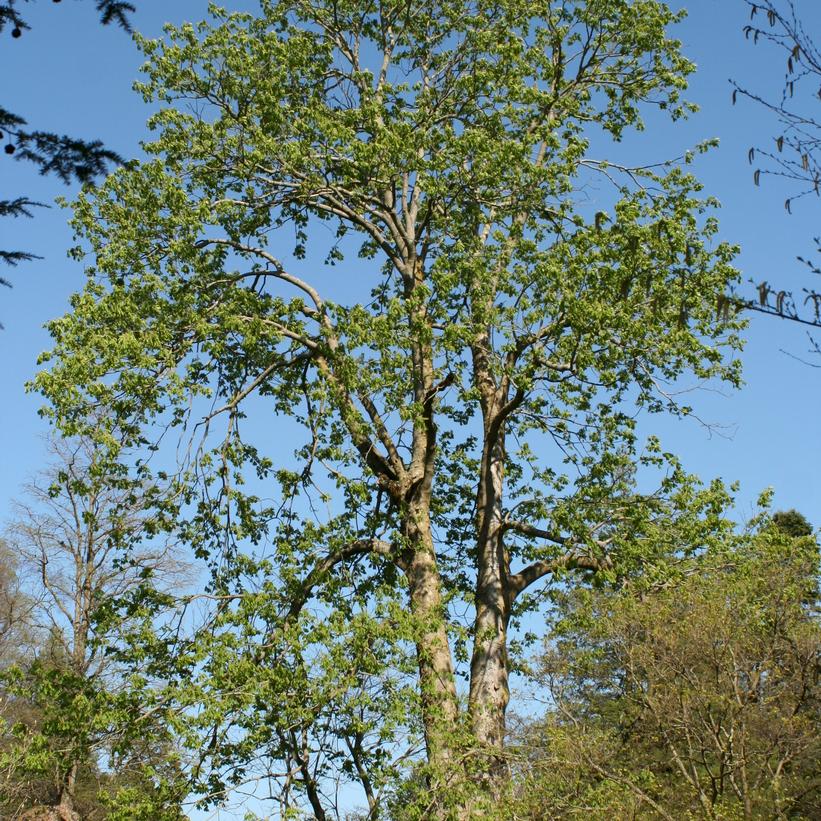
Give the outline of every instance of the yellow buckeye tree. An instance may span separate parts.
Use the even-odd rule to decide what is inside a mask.
[[[334,814],[337,779],[359,781],[375,817],[408,761],[419,767],[427,795],[403,803],[407,814],[470,816],[505,785],[504,740],[515,623],[538,606],[545,581],[576,574],[612,574],[656,548],[641,536],[663,514],[698,530],[714,494],[687,487],[674,463],[655,493],[638,493],[633,478],[640,462],[665,462],[653,439],[645,449],[634,431],[637,412],[679,411],[668,386],[680,378],[737,380],[738,321],[725,310],[736,271],[698,184],[681,163],[628,168],[594,154],[640,126],[643,106],[661,108],[677,119],[690,109],[679,98],[692,67],[666,30],[678,17],[658,0],[459,0],[416,4],[393,0],[267,0],[259,16],[214,11],[212,22],[169,29],[167,41],[146,42],[145,99],[159,106],[147,159],[120,170],[76,203],[74,224],[89,263],[87,288],[51,327],[55,345],[37,382],[59,427],[73,434],[108,414],[93,432],[117,459],[114,441],[158,452],[131,465],[140,473],[163,470],[175,481],[178,530],[213,570],[207,590],[187,599],[199,616],[132,634],[131,656],[168,685],[159,697],[180,703],[180,733],[198,752],[192,770],[206,798],[220,801],[231,784],[276,780],[284,814],[302,801],[319,819]],[[181,461],[171,472],[162,432],[179,432]],[[147,613],[170,602],[147,591],[137,605]]]

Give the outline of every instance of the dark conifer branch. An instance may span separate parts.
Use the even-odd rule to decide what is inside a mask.
[[[117,153],[104,147],[100,140],[87,140],[42,130],[26,130],[27,120],[0,106],[0,133],[7,158],[33,163],[39,170],[40,174],[57,176],[65,185],[75,181],[85,185],[106,174],[111,167],[123,163],[123,158]],[[102,25],[115,24],[127,32],[132,32],[130,16],[137,10],[132,3],[121,0],[94,0]],[[30,27],[21,14],[20,7],[11,0],[0,0],[0,34],[10,27],[12,37],[17,39]],[[0,216],[32,216],[27,206],[41,205],[22,197],[0,202]],[[31,252],[0,250],[0,263],[12,266],[41,257]],[[0,284],[11,285],[7,280],[0,278]]]

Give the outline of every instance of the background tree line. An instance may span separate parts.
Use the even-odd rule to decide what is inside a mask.
[[[821,808],[818,725],[821,717],[821,635],[818,614],[818,546],[805,519],[793,511],[758,520],[752,530],[714,549],[676,564],[669,577],[628,578],[615,590],[588,590],[560,596],[547,651],[538,661],[536,674],[550,696],[550,706],[544,720],[523,722],[517,738],[515,817],[536,817],[548,806],[552,817],[753,819],[816,818]]]

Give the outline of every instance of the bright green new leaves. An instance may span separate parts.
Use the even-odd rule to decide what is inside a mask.
[[[55,805],[62,797],[57,787],[71,774],[73,808],[85,817],[104,817],[110,821],[142,819],[146,821],[182,821],[180,806],[187,792],[177,757],[172,751],[170,729],[162,726],[159,713],[140,717],[141,706],[130,694],[105,685],[101,679],[79,676],[52,659],[37,659],[24,670],[13,666],[0,672],[4,708],[0,714],[0,767],[4,776],[0,808],[14,816],[35,805]]]
[[[678,17],[657,0],[544,3],[538,14],[520,0],[369,5],[345,2],[265,2],[260,17],[214,11],[213,23],[169,29],[166,41],[142,42],[148,60],[142,94],[159,105],[148,160],[122,169],[74,205],[79,255],[90,254],[89,283],[67,316],[50,324],[55,344],[37,381],[57,425],[73,433],[94,419],[94,433],[116,457],[115,442],[152,448],[169,472],[162,436],[170,425],[181,432],[177,501],[181,536],[210,562],[214,578],[203,601],[215,605],[190,643],[175,649],[171,637],[134,637],[133,653],[150,643],[159,672],[187,683],[172,694],[212,739],[203,760],[232,784],[242,782],[259,749],[285,765],[284,813],[296,788],[320,818],[330,778],[357,778],[373,808],[400,746],[411,758],[421,725],[430,761],[442,768],[463,755],[466,736],[486,750],[500,746],[507,700],[507,625],[531,607],[526,587],[578,569],[612,575],[648,558],[637,545],[666,516],[698,519],[700,508],[683,506],[687,482],[675,465],[657,494],[636,493],[635,466],[675,463],[653,441],[639,454],[634,421],[638,410],[688,412],[674,401],[678,379],[737,381],[738,320],[732,311],[733,249],[719,241],[711,203],[685,168],[669,163],[635,169],[589,157],[589,141],[642,128],[641,109],[650,102],[678,118],[691,109],[680,97],[692,67],[666,32]],[[471,693],[466,715],[453,678],[471,658]],[[223,780],[207,781],[205,762],[194,768],[211,796],[222,795]],[[594,184],[601,192],[595,211],[579,193]]]

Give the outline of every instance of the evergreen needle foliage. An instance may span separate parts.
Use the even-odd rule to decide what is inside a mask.
[[[86,184],[105,173],[111,165],[121,163],[122,159],[117,153],[105,148],[100,140],[87,141],[52,132],[27,129],[28,124],[24,118],[0,105],[0,138],[4,146],[4,161],[19,160],[33,163],[42,175],[53,174],[67,185],[74,180]],[[21,12],[21,3],[10,0],[0,0],[0,37],[10,35],[16,41],[30,28]],[[129,16],[136,8],[130,3],[119,0],[94,0],[102,25],[114,22],[126,31],[131,31]],[[0,199],[0,217],[32,217],[30,207],[44,206],[23,196],[10,200]],[[35,253],[24,251],[12,251],[0,249],[0,262],[10,266],[39,258]],[[0,276],[0,285],[9,287],[11,282]]]

